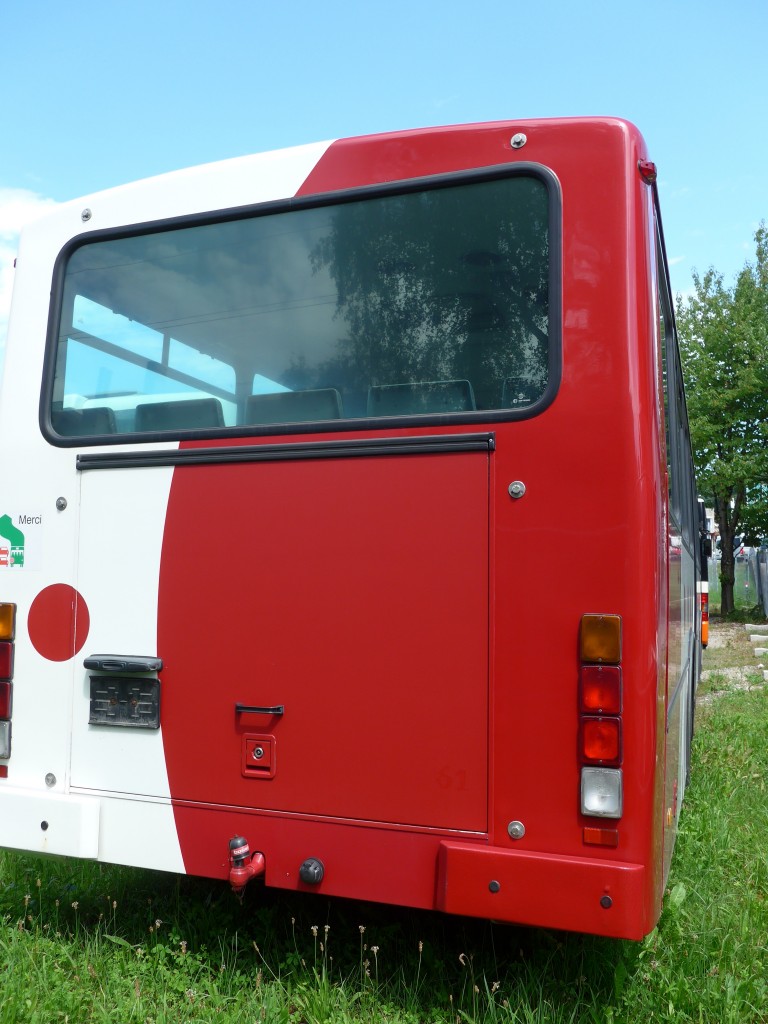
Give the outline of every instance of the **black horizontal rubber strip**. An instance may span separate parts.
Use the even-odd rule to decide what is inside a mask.
[[[83,471],[100,469],[137,468],[211,464],[363,457],[493,451],[495,447],[495,435],[490,433],[373,438],[318,442],[306,442],[258,445],[232,445],[217,447],[172,449],[147,451],[79,453],[76,459],[77,470]]]

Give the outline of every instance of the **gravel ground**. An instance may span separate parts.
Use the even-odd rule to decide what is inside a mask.
[[[744,624],[727,622],[723,623],[710,620],[710,626],[708,646],[708,651],[712,651],[724,648],[730,645],[735,646],[739,644],[741,640],[749,635],[745,629]]]
[[[697,696],[697,704],[706,705],[724,693],[740,690],[747,690],[764,687],[763,671],[768,665],[768,657],[758,658],[754,656],[753,647],[749,640],[749,634],[743,623],[726,623],[710,621],[709,643],[704,659],[705,666],[709,656],[715,655],[718,667],[705,667],[701,675],[702,681],[710,680],[715,687]],[[722,653],[729,650],[734,652],[734,662],[743,662],[729,667]],[[716,681],[722,681],[723,686],[718,686]],[[768,648],[768,635],[764,646]]]

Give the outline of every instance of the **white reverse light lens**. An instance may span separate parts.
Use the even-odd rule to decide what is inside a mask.
[[[622,769],[583,767],[581,771],[581,812],[584,816],[611,818],[621,818],[623,810],[623,800]]]
[[[6,759],[10,758],[11,746],[11,723],[6,721],[7,722],[0,722],[0,758]]]

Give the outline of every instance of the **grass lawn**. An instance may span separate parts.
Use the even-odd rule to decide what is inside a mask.
[[[0,981],[0,1024],[109,1021],[154,1024],[208,1022],[447,1022],[541,1022],[700,1022],[744,1024],[768,1021],[768,695],[743,625],[714,623],[699,700],[692,773],[662,920],[642,944],[506,926],[399,909],[250,888],[241,906],[223,885],[194,879],[7,852],[0,854],[0,953],[5,970]]]

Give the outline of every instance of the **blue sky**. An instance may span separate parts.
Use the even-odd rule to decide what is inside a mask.
[[[715,266],[730,283],[753,252],[753,232],[768,215],[768,0],[645,0],[640,4],[621,0],[471,0],[391,0],[387,3],[219,0],[214,5],[183,0],[24,0],[0,0],[0,67],[3,89],[0,141],[0,351],[3,345],[12,278],[12,263],[19,227],[46,206],[135,179],[198,163],[329,138],[430,125],[529,117],[604,114],[626,117],[641,127],[658,168],[666,238],[675,292],[690,291],[692,270]]]

